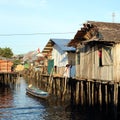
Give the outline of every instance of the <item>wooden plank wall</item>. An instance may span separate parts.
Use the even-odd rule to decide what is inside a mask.
[[[80,78],[81,79],[85,78],[86,79],[94,79],[109,80],[113,80],[113,65],[104,66],[100,67],[99,64],[98,48],[96,46],[91,48],[88,45],[85,49],[85,47],[81,49],[80,56],[80,65],[76,65],[76,76]],[[118,66],[117,68],[119,69],[120,67]],[[119,71],[118,69],[117,72]]]

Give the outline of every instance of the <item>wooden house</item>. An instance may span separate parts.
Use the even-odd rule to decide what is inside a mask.
[[[68,43],[72,40],[68,39],[50,39],[44,48],[42,52],[44,55],[46,59],[45,60],[45,66],[47,66],[48,73],[50,74],[53,70],[54,68],[54,71],[56,74],[63,75],[64,70],[63,69],[65,68],[66,64],[70,64],[72,65],[71,72],[71,76],[72,78],[75,74],[75,48],[66,46],[68,45]]]
[[[24,67],[25,68],[29,69],[27,68],[31,67],[36,67],[40,65],[42,65],[44,57],[41,52],[37,50],[38,51],[31,51],[24,55],[23,59]]]
[[[12,71],[11,66],[12,68],[13,62],[11,61],[6,59],[0,58],[0,72],[11,72]]]
[[[118,81],[120,81],[120,23],[115,23],[101,22],[89,21],[86,23],[84,23],[80,30],[78,30],[73,39],[69,42],[68,46],[71,46],[76,48],[76,78],[83,79],[92,80],[90,79],[99,80]]]

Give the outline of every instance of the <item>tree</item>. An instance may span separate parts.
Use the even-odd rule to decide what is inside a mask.
[[[22,62],[19,60],[14,60],[13,63],[15,66],[20,64]]]
[[[3,50],[4,49],[0,48],[0,56],[3,56]]]
[[[6,47],[7,48],[0,48],[0,56],[8,58],[11,58],[13,55],[13,53],[11,49]]]

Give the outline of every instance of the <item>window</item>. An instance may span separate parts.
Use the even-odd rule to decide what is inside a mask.
[[[112,65],[113,63],[113,47],[108,46],[104,46],[102,50],[102,65]]]
[[[105,66],[112,65],[113,61],[113,51],[112,47],[107,46],[103,46],[105,47],[99,49],[98,51],[99,61],[99,65],[100,67]]]
[[[99,59],[99,66],[102,67],[102,49],[99,49],[98,53]]]

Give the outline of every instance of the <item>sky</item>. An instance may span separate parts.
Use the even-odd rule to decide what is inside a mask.
[[[41,52],[49,40],[53,38],[62,39],[73,39],[77,31],[81,28],[83,23],[87,22],[88,20],[92,21],[109,22],[113,22],[120,23],[120,1],[118,0],[0,0],[0,47],[3,48],[7,47],[11,48],[14,54],[24,54],[38,49],[39,48]],[[115,16],[113,20],[112,15],[114,12]]]

